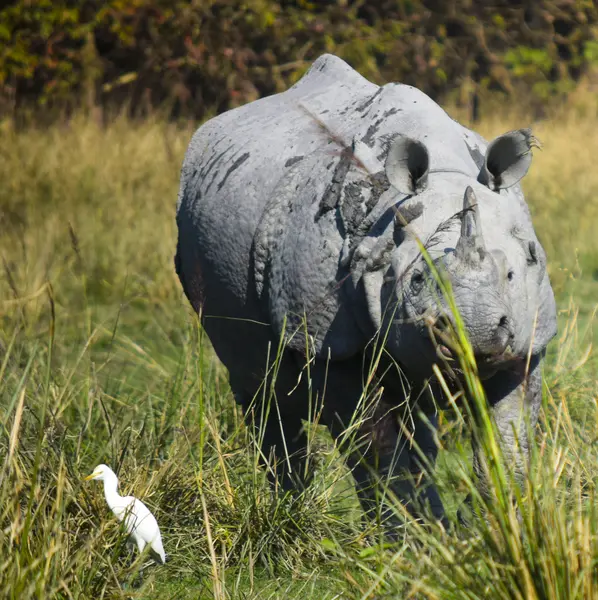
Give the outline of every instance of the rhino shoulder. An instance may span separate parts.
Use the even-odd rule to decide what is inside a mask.
[[[323,152],[316,152],[293,165],[279,182],[269,199],[257,229],[253,246],[253,273],[256,291],[276,336],[283,335],[289,347],[300,353],[310,353],[332,360],[343,360],[362,350],[366,341],[356,322],[346,295],[346,282],[349,278],[348,265],[342,265],[341,257],[348,237],[342,222],[342,203],[339,190],[334,191],[334,177],[340,177],[343,171],[344,157],[334,158]],[[337,199],[332,203],[331,196]]]

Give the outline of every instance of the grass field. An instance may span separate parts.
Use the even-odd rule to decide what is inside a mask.
[[[550,273],[559,304],[560,335],[549,348],[545,396],[529,482],[518,501],[520,522],[499,488],[485,518],[474,518],[470,527],[448,533],[412,522],[401,539],[389,546],[375,529],[364,534],[357,502],[347,473],[326,436],[316,434],[316,480],[302,496],[285,498],[271,493],[232,398],[224,369],[219,365],[184,298],[172,265],[176,236],[174,214],[180,164],[192,131],[156,120],[134,124],[122,118],[103,128],[81,117],[49,128],[15,132],[9,123],[0,124],[0,568],[0,596],[8,598],[328,598],[598,598],[598,512],[594,503],[598,470],[598,358],[592,347],[598,336],[592,326],[598,303],[598,106],[591,98],[583,107],[561,112],[533,127],[545,148],[537,153],[524,186],[538,233],[548,255]],[[131,561],[118,526],[106,508],[100,484],[80,481],[101,461],[120,471],[121,491],[141,497],[158,516],[169,560],[164,567],[147,567],[141,583],[136,573],[144,560]],[[445,418],[442,454],[437,477],[447,502],[469,491],[468,470],[454,422]],[[478,128],[486,138],[529,123],[522,116],[508,114],[483,121]]]

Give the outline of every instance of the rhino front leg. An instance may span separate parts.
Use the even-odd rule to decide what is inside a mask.
[[[428,512],[433,518],[444,522],[444,507],[429,472],[434,466],[437,453],[437,446],[434,433],[436,425],[436,415],[412,415],[407,419],[402,420],[397,407],[381,401],[373,416],[364,420],[359,430],[360,445],[348,452],[348,463],[355,479],[359,497],[366,514],[378,517],[392,526],[399,525],[401,521],[388,503],[389,493],[397,498],[415,518]]]
[[[357,365],[347,366],[334,365],[328,373],[327,391],[324,406],[324,420],[341,451],[345,453],[356,484],[357,492],[364,511],[371,517],[377,517],[391,527],[400,525],[400,521],[388,502],[389,491],[415,516],[427,510],[437,519],[444,520],[444,509],[436,488],[431,481],[428,471],[434,464],[437,453],[437,446],[434,432],[437,425],[435,414],[425,415],[405,414],[406,399],[391,398],[385,394],[375,407],[361,411],[357,405],[359,399],[351,396],[357,382],[353,380],[353,374],[362,372]]]
[[[260,462],[267,467],[267,473],[272,484],[277,485],[285,491],[301,490],[308,485],[311,478],[311,470],[306,468],[309,441],[302,422],[310,418],[307,385],[304,377],[299,380],[299,371],[292,353],[286,352],[281,357],[275,382],[268,376],[261,386],[251,392],[246,391],[253,385],[242,384],[231,376],[230,382],[237,402],[242,405],[245,421],[258,447]],[[264,394],[264,389],[271,390],[274,384],[274,394]]]
[[[310,477],[306,467],[308,440],[303,428],[302,415],[295,411],[277,408],[271,403],[269,407],[263,407],[259,404],[250,407],[246,404],[243,408],[245,420],[259,446],[260,462],[267,466],[268,477],[273,485],[277,485],[285,491],[301,490],[309,483]]]
[[[428,507],[431,513],[436,519],[441,520],[445,523],[444,508],[436,487],[433,482],[429,472],[435,465],[438,452],[438,445],[436,437],[438,426],[438,418],[436,412],[428,414],[420,414],[415,420],[414,444],[410,451],[411,461],[411,472],[416,479],[420,481],[419,490],[417,497],[417,505],[423,508]]]
[[[541,355],[535,355],[531,359],[527,374],[524,370],[500,373],[485,383],[486,394],[497,429],[501,448],[506,466],[512,469],[517,483],[521,485],[525,481],[529,460],[529,444],[528,434],[533,431],[537,423],[542,394]],[[474,438],[474,467],[482,493],[488,493],[488,484],[484,466],[484,457]]]
[[[349,419],[343,420],[339,411],[335,413],[329,428],[340,449],[346,456],[347,463],[355,481],[357,494],[365,514],[371,519],[383,523],[390,528],[400,525],[400,521],[390,505],[388,497],[390,492],[404,504],[408,504],[412,499],[414,488],[410,473],[411,464],[407,439],[401,434],[395,409],[381,400],[371,414],[361,414],[359,410],[354,416],[354,425],[348,429]],[[352,430],[355,434],[347,436],[347,432]]]

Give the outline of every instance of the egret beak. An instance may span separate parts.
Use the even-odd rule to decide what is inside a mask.
[[[94,471],[94,472],[87,476],[83,478],[83,481],[88,481],[94,479],[95,477],[98,473]]]

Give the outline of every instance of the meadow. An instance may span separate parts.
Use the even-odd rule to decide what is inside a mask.
[[[598,300],[598,100],[588,92],[532,126],[542,144],[524,184],[536,229],[549,258],[549,270],[559,306],[559,334],[548,349],[544,398],[528,482],[516,497],[517,514],[503,485],[509,478],[498,469],[492,501],[482,515],[472,515],[469,527],[444,531],[434,524],[408,523],[399,539],[391,545],[375,527],[364,526],[349,475],[327,435],[314,431],[314,483],[299,496],[282,496],[271,491],[229,389],[227,379],[182,292],[172,264],[176,241],[175,208],[179,171],[185,149],[196,125],[172,124],[157,118],[134,122],[120,116],[103,125],[82,115],[45,127],[16,128],[9,120],[0,126],[0,598],[295,598],[598,599],[598,509],[595,496],[598,479],[598,332],[594,326]],[[142,498],[158,518],[169,560],[165,566],[139,569],[145,560],[129,555],[119,526],[106,507],[100,484],[81,481],[101,461],[119,471],[122,492]],[[458,414],[442,419],[441,456],[436,476],[447,505],[452,508],[471,490],[466,439]],[[504,108],[475,126],[487,138],[530,123],[528,116]]]

